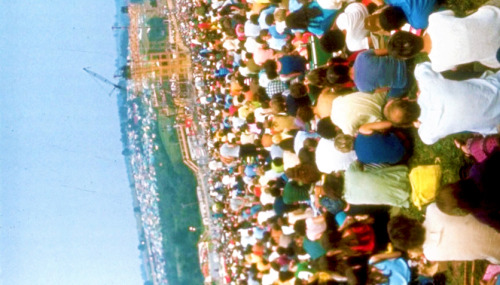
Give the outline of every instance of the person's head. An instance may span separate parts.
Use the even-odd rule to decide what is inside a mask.
[[[467,214],[475,208],[479,207],[478,195],[477,194],[478,190],[473,181],[469,179],[464,179],[453,183],[442,186],[437,192],[436,197],[436,204],[439,209],[444,213],[450,215],[458,216],[462,216]]]
[[[274,14],[270,14],[266,15],[265,19],[265,23],[269,26],[272,26],[275,20]]]
[[[278,22],[282,22],[285,21],[286,17],[286,9],[276,9],[274,13],[274,20]]]
[[[272,60],[268,60],[263,63],[263,69],[264,69],[267,76],[270,80],[274,79],[277,77],[278,77],[277,69],[277,65],[276,61]]]
[[[346,134],[337,134],[339,135],[335,136],[334,142],[335,148],[344,153],[347,153],[353,150],[354,142],[354,137],[351,136]]]
[[[317,133],[323,138],[328,139],[332,139],[337,135],[337,131],[335,126],[331,120],[329,116],[324,118],[320,119],[317,124]]]
[[[401,250],[406,250],[419,249],[423,244],[425,240],[425,228],[417,220],[401,215],[397,215],[399,216],[392,217],[388,224],[388,231],[389,237],[394,246],[395,247]]]
[[[342,173],[336,172],[338,173],[332,173],[325,176],[325,181],[323,187],[325,194],[329,197],[337,199],[341,199],[343,196],[344,180],[344,176],[340,174]]]
[[[290,95],[294,98],[299,98],[303,97],[307,95],[307,88],[303,83],[297,82],[290,85]]]
[[[311,163],[301,163],[292,168],[288,168],[285,172],[288,178],[292,179],[298,182],[300,182],[304,184],[308,184],[316,182],[320,180],[321,178],[321,174],[315,165]]]
[[[303,143],[303,147],[311,151],[315,150],[318,144],[318,141],[314,138],[306,138]]]
[[[375,12],[371,15],[365,18],[364,23],[367,30],[371,32],[388,31],[396,30],[402,27],[407,21],[406,17],[403,10],[397,7],[387,6],[387,7]]]
[[[393,126],[398,127],[409,127],[418,120],[421,111],[420,107],[416,101],[412,101],[404,99],[393,99],[386,104],[384,108],[384,117],[391,122]]]
[[[320,87],[326,86],[325,85],[327,84],[326,77],[327,72],[327,68],[322,67],[311,70],[306,75],[307,80],[311,83],[310,84]]]
[[[252,112],[250,112],[246,117],[246,123],[249,124],[254,124],[256,121],[255,114]]]
[[[293,227],[296,234],[303,236],[305,236],[306,232],[306,227],[305,220],[303,219],[296,221]]]
[[[291,138],[282,139],[278,144],[283,150],[294,152],[294,139],[293,137]]]
[[[337,29],[333,29],[335,30],[330,30],[325,33],[324,34],[319,40],[320,44],[324,51],[331,53],[336,52],[342,50],[345,46],[345,36],[344,34],[341,30]]]
[[[389,55],[399,59],[408,59],[413,57],[417,55],[423,48],[423,39],[411,33],[404,31],[398,31],[390,37],[387,48]]]
[[[307,123],[313,119],[314,118],[314,114],[313,109],[309,106],[299,106],[297,110],[296,117],[300,120],[305,123]]]
[[[252,14],[249,18],[250,22],[255,25],[256,25],[260,24],[258,23],[259,15],[257,14]]]
[[[302,148],[301,148],[298,154],[298,156],[300,163],[313,164],[315,164],[315,153],[312,151],[304,147]]]
[[[328,67],[326,74],[326,79],[330,85],[342,84],[350,81],[351,80],[349,74],[349,67],[345,65],[333,65]]]
[[[388,31],[396,30],[401,28],[407,21],[407,20],[406,16],[404,12],[401,8],[393,6],[389,6],[383,10],[380,14],[379,19],[380,26],[383,30]]]
[[[309,24],[310,19],[320,15],[322,13],[320,9],[310,9],[307,5],[307,4],[297,11],[294,12],[287,15],[285,19],[286,26],[291,29],[307,29]]]
[[[273,113],[278,113],[285,112],[286,108],[285,100],[283,96],[280,94],[276,94],[272,96],[272,98],[270,102],[270,107],[273,112]]]

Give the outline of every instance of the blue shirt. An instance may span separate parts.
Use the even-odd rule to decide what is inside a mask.
[[[287,75],[298,72],[304,73],[306,70],[306,64],[307,62],[304,57],[297,55],[285,55],[278,59],[278,60],[281,64],[281,69],[279,73],[282,75]]]
[[[307,30],[317,36],[320,37],[327,31],[331,28],[332,25],[338,10],[322,9],[316,1],[314,1],[309,4],[310,9],[314,8],[318,8],[322,11],[322,15],[318,16],[314,18],[310,19],[309,24]]]
[[[354,82],[359,91],[364,92],[373,92],[375,89],[385,87],[390,87],[392,93],[388,96],[395,97],[403,94],[409,86],[406,62],[402,60],[399,60],[391,56],[377,56],[373,50],[367,50],[358,55],[354,63]]]
[[[402,140],[393,133],[392,132],[384,134],[380,133],[375,133],[368,135],[359,134],[354,141],[354,149],[358,158],[358,160],[364,163],[384,163],[395,164],[401,161],[406,151]]]
[[[429,15],[433,12],[436,5],[437,0],[385,0],[385,3],[392,6],[401,8],[405,14],[407,18],[409,24],[413,27],[417,29],[423,29],[427,28]]]
[[[311,256],[311,260],[313,260],[317,259],[326,254],[326,251],[318,241],[311,241],[305,237],[304,236],[303,243],[303,249]]]
[[[266,20],[267,15],[273,14],[276,8],[275,6],[271,6],[261,11],[258,20],[258,22],[261,29],[269,29],[270,26],[266,23],[265,18]]]
[[[406,261],[402,258],[397,258],[395,259],[388,259],[374,264],[374,267],[381,271],[382,274],[388,277],[388,282],[382,284],[386,285],[404,285],[409,283],[411,279],[411,272],[409,267]]]

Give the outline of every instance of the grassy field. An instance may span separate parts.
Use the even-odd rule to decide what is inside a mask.
[[[449,136],[432,145],[424,145],[418,137],[417,130],[413,129],[409,134],[414,146],[413,154],[408,163],[410,169],[416,166],[421,165],[439,164],[442,169],[441,185],[457,181],[460,177],[459,173],[461,168],[472,163],[460,150],[455,147],[454,139],[464,139],[470,137],[472,134],[460,134]],[[444,274],[444,280],[439,281],[440,284],[450,284],[454,285],[463,284],[478,284],[482,277],[488,264],[486,261],[477,261],[473,262],[443,262],[440,267]],[[463,16],[475,10],[483,4],[486,0],[447,0],[443,6],[450,8],[459,16]],[[425,208],[421,211],[413,206],[408,209],[399,209],[401,213],[422,220]],[[421,55],[415,59],[412,65],[429,60],[426,55]],[[411,93],[411,97],[415,97],[417,89],[415,85]]]

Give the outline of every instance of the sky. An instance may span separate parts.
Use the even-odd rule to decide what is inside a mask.
[[[81,284],[89,285],[112,284],[142,284],[136,225],[133,212],[132,199],[120,142],[120,129],[116,96],[107,96],[113,88],[97,81],[82,70],[85,66],[111,80],[115,72],[116,45],[112,28],[116,12],[114,0],[84,0],[78,1],[56,0],[37,1],[29,0],[0,0],[0,221],[0,284],[36,285]]]

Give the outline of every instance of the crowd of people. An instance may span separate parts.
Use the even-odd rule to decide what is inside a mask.
[[[147,263],[151,267],[152,277],[155,281],[155,284],[167,284],[166,271],[166,262],[164,256],[163,239],[158,207],[159,197],[158,188],[156,182],[156,170],[154,164],[154,152],[158,150],[158,145],[154,143],[156,136],[154,130],[155,128],[156,114],[151,101],[150,96],[135,97],[134,95],[128,95],[128,114],[127,137],[128,147],[125,151],[131,168],[130,175],[138,205],[135,211],[140,217],[143,234],[141,237],[141,245],[146,247],[148,259]],[[146,94],[151,91],[144,89]]]
[[[198,112],[206,128],[210,155],[210,195],[213,200],[213,216],[224,229],[219,250],[224,259],[226,283],[233,284],[431,284],[438,270],[437,261],[487,260],[493,265],[500,263],[500,195],[496,174],[500,168],[499,136],[500,106],[500,1],[490,0],[464,17],[458,17],[440,0],[364,0],[360,2],[337,0],[198,0],[190,3],[184,17],[190,25],[181,33],[190,40],[195,68],[203,77],[197,85],[199,98]],[[463,177],[454,184],[439,185],[439,168],[423,167],[414,172],[407,165],[413,151],[411,131],[418,127],[418,138],[425,144],[434,144],[449,135],[466,132],[470,134],[466,141],[456,140],[455,145],[476,162],[459,174]],[[392,208],[422,207],[426,207],[424,221],[400,214],[389,215]],[[319,42],[319,49],[332,56],[323,64],[316,66],[311,41]],[[415,60],[427,55],[430,61]]]

